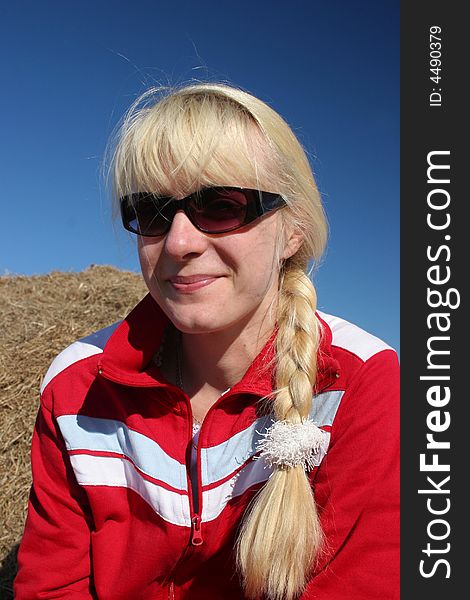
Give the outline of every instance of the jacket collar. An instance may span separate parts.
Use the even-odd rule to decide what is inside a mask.
[[[108,340],[98,362],[99,373],[110,380],[126,385],[142,387],[159,387],[168,385],[152,360],[154,354],[160,346],[163,333],[170,320],[148,293],[119,325]],[[276,330],[250,366],[241,380],[231,388],[231,393],[244,392],[264,396],[272,392],[274,386],[272,362],[274,355],[274,346]],[[322,334],[318,357],[318,374],[315,389],[318,392],[331,384],[338,377],[339,367],[338,363],[333,357],[331,351],[332,333],[327,323],[315,313],[322,327]]]

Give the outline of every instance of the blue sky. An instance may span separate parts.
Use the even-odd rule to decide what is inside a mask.
[[[330,0],[226,2],[220,0],[159,2],[146,0],[73,2],[19,0],[0,7],[0,65],[2,81],[0,161],[2,173],[1,202],[5,218],[0,239],[0,274],[39,274],[57,270],[81,270],[92,264],[110,264],[119,268],[139,271],[134,242],[111,219],[110,201],[100,175],[106,142],[128,105],[150,85],[183,83],[192,79],[229,81],[246,89],[272,105],[287,120],[307,150],[327,212],[331,230],[328,249],[316,279],[320,308],[354,322],[399,348],[399,1]]]

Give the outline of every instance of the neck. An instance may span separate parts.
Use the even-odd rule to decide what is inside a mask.
[[[272,333],[275,324],[265,322],[264,327],[254,327],[249,325],[240,333],[236,335],[227,330],[205,334],[181,334],[182,353],[181,373],[186,393],[191,397],[205,390],[219,395],[239,381],[243,376],[257,355],[265,345]]]

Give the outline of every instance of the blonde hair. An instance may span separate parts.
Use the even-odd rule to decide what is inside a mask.
[[[287,207],[281,210],[283,227],[293,226],[302,233],[303,243],[295,255],[280,264],[278,301],[275,315],[277,326],[275,370],[276,378],[273,405],[275,419],[298,423],[309,416],[317,370],[316,362],[321,332],[315,315],[316,303],[315,289],[306,272],[309,260],[319,261],[327,240],[327,225],[319,193],[304,150],[286,122],[268,105],[245,91],[223,83],[198,83],[175,89],[155,88],[148,91],[131,106],[120,128],[111,164],[115,198],[137,191],[150,191],[180,198],[201,187],[217,185],[236,185],[281,193],[286,198]],[[274,600],[291,599],[302,592],[322,544],[322,535],[311,486],[303,467],[277,468],[246,511],[236,546],[238,567],[242,575],[245,594],[252,599],[264,595]]]

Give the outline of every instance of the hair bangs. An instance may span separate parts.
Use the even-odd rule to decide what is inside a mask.
[[[230,185],[277,191],[279,175],[272,149],[254,118],[240,105],[231,99],[202,92],[198,94],[176,94],[178,101],[164,99],[150,107],[131,107],[122,125],[113,161],[113,173],[115,195],[119,197],[137,191],[146,191],[174,197],[183,197],[202,187]]]

